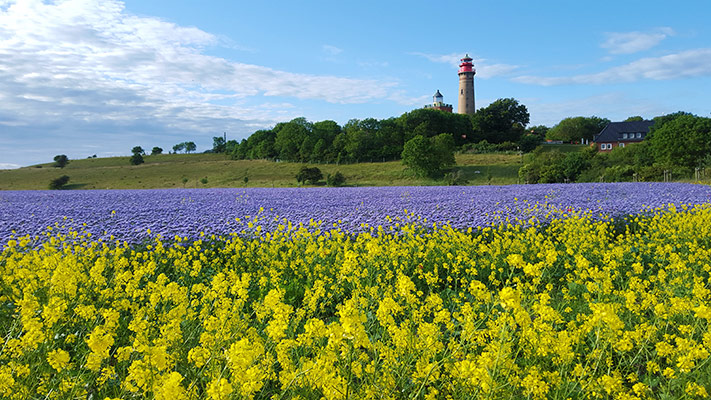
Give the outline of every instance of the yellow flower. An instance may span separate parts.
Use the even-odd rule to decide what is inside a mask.
[[[183,400],[187,398],[186,390],[180,385],[183,378],[181,374],[174,371],[164,376],[159,386],[155,392],[155,400]]]
[[[501,303],[505,308],[518,308],[520,304],[520,294],[517,290],[510,287],[505,287],[500,291],[499,295]]]
[[[207,394],[211,400],[228,400],[230,395],[233,390],[232,386],[227,379],[223,378],[218,378],[209,383],[207,389]]]
[[[55,369],[57,372],[61,372],[64,369],[69,365],[70,358],[69,353],[61,349],[57,349],[48,353],[47,359],[51,367]]]

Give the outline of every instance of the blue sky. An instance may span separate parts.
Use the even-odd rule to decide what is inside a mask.
[[[51,161],[55,154],[65,154],[74,159],[92,156],[128,155],[133,146],[170,148],[178,142],[193,140],[201,151],[211,148],[212,138],[226,132],[229,140],[247,138],[253,131],[301,116],[313,121],[331,119],[343,124],[352,118],[386,118],[396,116],[429,103],[436,89],[456,108],[457,63],[466,52],[474,58],[476,104],[478,109],[499,98],[513,97],[529,108],[532,125],[554,125],[565,117],[595,115],[617,121],[637,114],[647,118],[681,110],[711,117],[711,2],[707,1],[499,1],[280,1],[262,2],[232,1],[0,0],[0,169]]]

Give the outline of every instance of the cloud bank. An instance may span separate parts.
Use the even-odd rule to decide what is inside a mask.
[[[394,84],[375,80],[323,75],[299,74],[268,67],[237,62],[205,54],[205,50],[221,44],[218,37],[194,27],[184,27],[157,18],[132,15],[126,12],[122,2],[115,0],[89,0],[43,1],[18,0],[0,2],[0,129],[18,139],[7,146],[20,144],[21,129],[41,126],[48,135],[72,135],[79,131],[120,133],[180,130],[203,132],[222,132],[225,128],[246,131],[246,125],[266,125],[291,116],[288,107],[277,110],[268,103],[270,97],[319,100],[339,104],[363,103],[374,99],[392,96]],[[275,98],[281,107],[285,100]],[[257,101],[251,96],[262,96]]]
[[[606,49],[612,54],[630,54],[646,50],[655,46],[669,36],[674,35],[674,31],[670,28],[664,27],[651,32],[642,32],[606,33],[607,39],[601,45],[602,48]]]
[[[684,51],[659,57],[653,57],[643,58],[621,66],[613,67],[601,72],[592,74],[584,74],[566,77],[520,76],[512,79],[517,82],[545,86],[562,85],[589,84],[599,85],[604,84],[633,82],[643,80],[666,80],[704,76],[711,76],[711,47]]]

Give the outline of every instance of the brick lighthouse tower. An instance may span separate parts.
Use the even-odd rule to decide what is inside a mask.
[[[462,114],[473,115],[475,111],[474,82],[474,76],[476,72],[473,66],[472,59],[466,53],[465,57],[460,60],[461,62],[458,73],[459,77],[459,94],[458,109],[457,113]]]

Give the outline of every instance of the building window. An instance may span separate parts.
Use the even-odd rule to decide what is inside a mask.
[[[625,143],[620,143],[619,146],[621,147],[625,147]]]
[[[626,139],[628,138],[628,134],[627,133],[623,133],[622,135],[622,139]]]
[[[600,150],[611,150],[612,148],[612,144],[610,143],[602,143],[600,148],[602,149]]]
[[[642,133],[641,132],[637,132],[636,134],[636,138],[640,138],[642,137]]]

